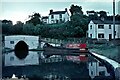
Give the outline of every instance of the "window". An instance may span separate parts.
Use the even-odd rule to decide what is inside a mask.
[[[92,38],[92,34],[90,34],[91,39]]]
[[[62,19],[60,19],[60,22],[62,22]]]
[[[104,29],[104,25],[98,25],[98,29]]]
[[[54,15],[51,15],[51,18],[54,18]]]
[[[10,61],[14,61],[14,57],[11,56],[10,59]]]
[[[109,29],[111,29],[111,25],[109,25]]]
[[[56,20],[56,23],[58,23],[58,20]]]
[[[116,31],[114,31],[115,36],[116,35]]]
[[[90,25],[90,29],[92,29],[92,25]]]
[[[54,23],[54,20],[51,20],[51,23]]]
[[[14,44],[14,41],[10,41],[10,44]]]
[[[104,34],[98,34],[98,38],[104,38]]]
[[[62,18],[62,14],[61,15],[60,13],[59,18]]]

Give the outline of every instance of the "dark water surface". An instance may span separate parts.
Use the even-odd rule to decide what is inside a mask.
[[[93,57],[89,56],[88,57],[88,61],[84,62],[77,62],[69,61],[65,59],[65,56],[61,56],[61,58],[64,60],[60,61],[50,62],[48,60],[47,64],[46,62],[41,62],[45,59],[41,52],[35,52],[29,51],[28,56],[27,55],[24,61],[26,63],[30,63],[31,61],[31,66],[30,64],[28,65],[26,64],[21,66],[21,65],[19,67],[19,63],[22,64],[22,60],[16,58],[15,55],[15,53],[13,52],[5,54],[4,53],[3,59],[2,74],[3,77],[12,77],[13,73],[14,74],[18,77],[20,77],[24,75],[29,78],[35,80],[42,80],[40,79],[47,80],[55,79],[62,80],[102,80],[100,79],[109,80],[113,80],[109,73],[107,73],[107,70],[105,66],[95,59]],[[7,66],[5,65],[5,60],[8,60],[7,62],[10,60],[9,59],[8,55],[13,57],[15,58],[12,59],[11,57],[12,62],[14,63],[14,60],[18,61],[13,65],[9,64],[9,67],[7,64]],[[52,58],[59,58],[57,57],[51,57],[52,60]],[[34,64],[34,60],[35,62],[37,64]],[[38,59],[39,63],[37,61]],[[7,54],[7,57],[4,56],[6,56]],[[46,58],[49,59],[50,59],[50,58]],[[8,59],[5,59],[6,58]],[[18,65],[15,65],[16,64]],[[35,79],[36,78],[38,79]]]

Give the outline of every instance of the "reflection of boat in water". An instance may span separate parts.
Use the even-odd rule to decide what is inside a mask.
[[[88,53],[89,53],[87,49],[87,45],[84,43],[85,44],[81,43],[83,44],[68,44],[67,43],[66,48],[79,49],[80,50],[79,55],[80,56],[66,56],[67,60],[69,60],[79,62],[87,62],[88,58]]]

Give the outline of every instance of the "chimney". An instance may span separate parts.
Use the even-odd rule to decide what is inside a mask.
[[[67,8],[65,8],[65,11],[67,11]]]
[[[51,13],[54,11],[51,9],[50,12]]]

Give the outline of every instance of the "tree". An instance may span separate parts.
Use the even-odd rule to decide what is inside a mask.
[[[18,22],[11,28],[11,33],[16,34],[23,34],[23,24],[25,24],[20,21],[16,21]]]
[[[82,7],[80,6],[79,6],[75,5],[77,6],[71,5],[70,11],[72,15],[71,16],[70,18],[71,20],[69,24],[71,24],[71,26],[69,30],[71,33],[72,37],[82,37],[86,36],[86,33],[88,25],[88,17],[85,15],[83,15]]]
[[[35,28],[33,24],[27,24],[23,25],[23,33],[27,35],[34,35],[34,30]]]
[[[83,13],[82,8],[83,7],[79,6],[75,5],[77,6],[71,5],[70,9],[71,15],[77,14],[81,14],[82,16]]]
[[[98,20],[99,16],[98,18],[98,12],[92,11],[86,11],[88,15],[89,21],[92,20]]]
[[[100,15],[100,17],[102,17],[106,18],[107,16],[107,12],[105,11],[101,11],[97,13],[101,14]]]
[[[2,33],[5,34],[10,34],[10,30],[13,26],[12,21],[10,20],[3,20],[1,21],[2,23]]]
[[[38,24],[42,24],[42,21],[40,20],[41,16],[39,13],[34,13],[34,14],[29,16],[30,20],[26,21],[26,23],[31,23],[35,26]]]

